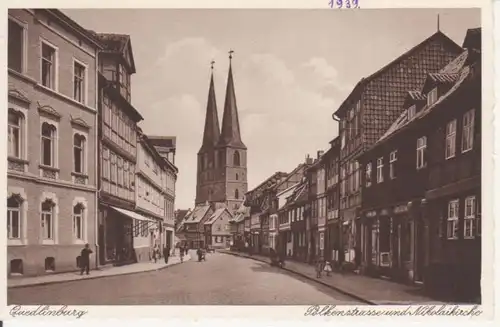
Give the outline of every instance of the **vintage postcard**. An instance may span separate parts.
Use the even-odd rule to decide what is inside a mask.
[[[112,3],[106,10],[101,3],[16,3],[5,10],[5,111],[7,132],[1,148],[7,161],[1,174],[7,184],[5,218],[5,302],[4,319],[155,317],[192,319],[205,317],[258,318],[299,320],[392,317],[413,320],[438,318],[491,319],[493,311],[493,193],[493,108],[493,58],[491,5],[486,1],[400,1],[326,0],[275,5],[270,2],[191,2],[188,8],[181,2]]]

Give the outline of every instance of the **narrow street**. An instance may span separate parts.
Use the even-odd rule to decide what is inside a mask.
[[[264,305],[268,304],[283,305],[342,304],[357,304],[358,302],[329,288],[260,262],[218,253],[207,255],[207,262],[190,261],[158,271],[72,282],[8,290],[8,305],[17,304],[33,305],[40,304],[91,305],[186,305],[190,304],[217,305]]]

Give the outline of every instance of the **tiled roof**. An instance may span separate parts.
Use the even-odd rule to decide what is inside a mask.
[[[406,60],[416,53],[417,53],[422,49],[432,44],[432,42],[437,40],[443,45],[449,45],[453,48],[459,52],[460,46],[458,45],[446,35],[439,31],[438,31],[417,45],[411,48],[407,51],[377,71],[365,78],[362,78],[355,86],[352,91],[334,113],[334,115],[338,114],[346,108],[352,98],[361,91],[362,91],[365,86],[372,81],[382,76],[387,73],[398,64]]]
[[[436,107],[440,103],[456,90],[463,82],[470,73],[469,67],[463,67],[463,65],[466,61],[468,55],[468,51],[466,50],[449,64],[440,71],[439,75],[456,75],[453,86],[434,103],[430,106],[426,106],[419,111],[412,119],[411,121],[418,119],[420,119],[426,115]],[[391,126],[387,131],[376,143],[379,143],[386,139],[393,134],[405,126],[409,124],[407,110],[404,110],[399,117]],[[457,73],[457,68],[460,67],[459,73]]]
[[[222,214],[225,210],[226,211],[228,210],[224,207],[225,208],[220,208],[215,211],[205,223],[206,224],[211,224],[215,222]],[[229,214],[229,211],[228,212]]]
[[[208,211],[210,207],[210,205],[206,204],[197,204],[191,213],[185,217],[184,222],[185,223],[199,223],[204,217]]]

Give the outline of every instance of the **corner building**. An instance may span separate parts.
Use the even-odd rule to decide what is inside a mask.
[[[96,209],[96,70],[99,50],[101,45],[98,39],[58,10],[46,9],[10,9],[8,13],[8,103],[7,182],[7,267],[9,276],[19,275],[28,276],[49,274],[77,269],[78,257],[85,243],[89,243],[92,250],[96,251],[97,235],[94,220]],[[91,259],[91,268],[97,263]]]

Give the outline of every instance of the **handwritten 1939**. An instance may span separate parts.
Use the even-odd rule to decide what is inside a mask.
[[[340,9],[344,8],[348,9],[355,8],[359,8],[359,0],[329,0],[329,4],[330,8],[333,8],[335,6]]]

